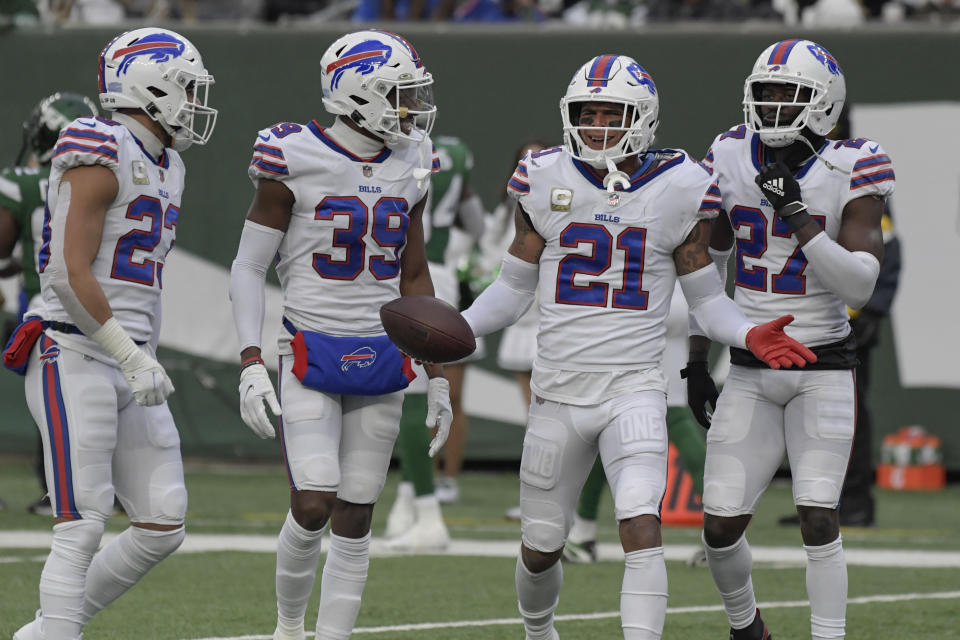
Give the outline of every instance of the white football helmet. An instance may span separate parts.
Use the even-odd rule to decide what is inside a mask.
[[[392,32],[370,29],[347,34],[334,42],[321,57],[321,81],[324,107],[330,114],[346,116],[365,129],[390,144],[403,140],[421,141],[432,130],[436,115],[432,86],[433,78],[423,65],[417,52],[407,40]]]
[[[759,133],[762,142],[771,147],[778,148],[787,146],[796,140],[805,127],[816,135],[825,136],[837,125],[845,98],[845,81],[843,73],[835,58],[821,46],[809,40],[792,39],[778,42],[765,49],[754,64],[752,72],[745,81],[743,103],[745,122],[748,130]],[[762,84],[776,83],[793,86],[793,100],[789,102],[761,102]],[[776,120],[773,125],[764,124],[760,107],[777,107]],[[780,110],[785,107],[803,107],[790,122],[781,121]],[[809,98],[803,95],[803,89],[809,89]]]
[[[109,111],[125,108],[140,109],[158,123],[173,139],[172,147],[180,152],[193,144],[205,144],[212,134],[216,122],[217,110],[207,105],[210,86],[214,84],[214,78],[205,69],[199,52],[190,41],[173,31],[157,28],[142,28],[123,33],[108,44],[100,54],[98,75],[101,107]]]
[[[656,87],[650,74],[633,59],[626,56],[608,54],[595,57],[576,72],[560,104],[564,135],[564,147],[572,156],[597,168],[607,167],[607,160],[616,162],[629,156],[645,152],[653,142],[656,129],[659,123],[659,101]],[[619,127],[580,126],[579,121],[580,109],[585,102],[601,102],[624,104],[624,118]],[[606,129],[607,135],[624,130],[625,134],[614,146],[600,150],[592,149],[583,142],[580,131]]]

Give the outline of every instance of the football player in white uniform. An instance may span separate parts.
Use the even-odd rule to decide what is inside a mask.
[[[621,601],[623,635],[630,640],[660,638],[666,612],[667,582],[659,524],[659,505],[664,494],[667,462],[666,383],[661,364],[670,302],[678,276],[693,312],[718,340],[748,348],[773,366],[801,366],[814,355],[781,332],[789,316],[758,326],[748,320],[725,294],[708,251],[710,221],[720,209],[720,192],[707,171],[681,151],[649,149],[658,121],[658,96],[652,77],[635,61],[625,56],[602,54],[578,69],[561,102],[565,144],[525,156],[507,185],[516,200],[515,235],[498,277],[464,314],[477,336],[486,335],[520,319],[535,297],[542,312],[531,385],[533,393],[520,470],[522,543],[515,576],[520,609],[528,640],[557,639],[553,622],[562,580],[560,558],[580,490],[599,450],[612,491],[626,562]]]
[[[259,132],[248,172],[256,187],[231,273],[230,289],[241,352],[240,400],[243,419],[260,437],[275,437],[264,403],[279,417],[281,408],[280,435],[291,488],[290,510],[279,537],[276,577],[278,620],[274,638],[303,640],[305,610],[313,587],[326,523],[331,521],[331,541],[322,576],[316,639],[349,638],[356,620],[367,575],[372,509],[383,487],[400,420],[403,390],[414,375],[410,363],[385,336],[379,317],[380,306],[401,295],[433,295],[425,253],[422,220],[432,170],[437,165],[428,135],[437,112],[432,100],[432,77],[409,42],[388,31],[366,30],[345,35],[331,45],[320,60],[324,108],[337,117],[333,125],[282,123]],[[284,295],[284,322],[280,332],[279,403],[260,355],[264,305],[264,277],[274,262]],[[452,418],[448,384],[440,366],[428,366],[428,426],[439,426],[429,452],[433,455],[445,442]]]
[[[120,34],[101,52],[99,64],[100,104],[111,118],[79,118],[63,128],[53,154],[43,235],[38,258],[43,303],[38,317],[21,324],[8,356],[26,366],[26,394],[29,408],[42,433],[48,486],[56,520],[51,551],[40,578],[40,609],[36,619],[15,632],[15,640],[78,638],[87,620],[122,594],[182,543],[187,502],[177,430],[165,400],[175,389],[155,355],[159,331],[163,263],[174,242],[186,172],[179,153],[193,143],[205,144],[213,131],[217,111],[205,105],[212,80],[196,48],[184,37],[165,29],[143,28]],[[116,494],[133,525],[97,553],[105,522],[112,513]]]
[[[811,633],[814,640],[844,637],[847,578],[837,510],[855,427],[855,344],[845,307],[859,308],[871,297],[883,251],[881,224],[885,199],[894,189],[893,164],[878,143],[865,139],[832,141],[824,138],[837,124],[845,98],[845,77],[836,60],[819,44],[794,38],[771,45],[760,55],[745,83],[743,104],[746,123],[717,136],[703,163],[719,181],[724,212],[714,224],[711,252],[723,271],[736,241],[736,301],[752,321],[763,322],[787,312],[797,317],[788,334],[812,348],[819,360],[802,371],[774,371],[740,347],[731,350],[732,367],[710,423],[707,403],[716,400],[716,390],[706,371],[707,338],[692,335],[688,375],[690,404],[701,423],[708,426],[704,500],[704,541],[709,565],[731,624],[731,639],[768,639],[769,633],[758,613],[751,579],[751,555],[744,533],[759,499],[787,452],[807,560],[806,584],[811,606]]]

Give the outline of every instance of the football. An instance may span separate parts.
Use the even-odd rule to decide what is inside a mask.
[[[380,310],[380,317],[386,334],[404,354],[426,363],[444,363],[457,361],[473,353],[476,348],[476,342],[470,326],[462,316],[452,305],[432,296],[416,295],[397,298],[383,305]]]

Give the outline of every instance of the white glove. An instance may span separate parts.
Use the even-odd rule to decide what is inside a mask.
[[[443,446],[447,439],[453,418],[452,409],[449,397],[449,383],[444,377],[434,377],[429,380],[427,394],[428,411],[426,421],[427,428],[437,428],[437,432],[430,444],[428,456],[433,457]]]
[[[159,362],[139,349],[135,349],[124,361],[119,362],[119,366],[133,393],[136,403],[143,406],[152,406],[162,404],[175,390],[172,382]]]
[[[135,400],[140,406],[152,406],[162,404],[175,389],[164,369],[157,360],[140,349],[134,342],[114,317],[110,317],[91,337],[108,353],[116,360],[133,393]]]
[[[262,438],[275,438],[275,431],[264,407],[264,400],[269,406],[274,416],[280,416],[282,412],[266,368],[263,364],[253,364],[244,368],[241,372],[239,390],[241,416],[246,425]]]

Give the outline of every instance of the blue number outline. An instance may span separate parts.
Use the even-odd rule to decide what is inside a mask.
[[[141,195],[129,204],[125,217],[132,220],[142,221],[145,216],[151,219],[150,231],[134,229],[120,237],[116,245],[111,273],[111,278],[152,287],[155,281],[156,261],[146,258],[140,263],[133,261],[133,254],[135,250],[153,251],[161,241],[162,228],[164,215],[160,200],[151,196]],[[149,279],[146,277],[149,270]],[[125,261],[121,262],[122,257]]]

